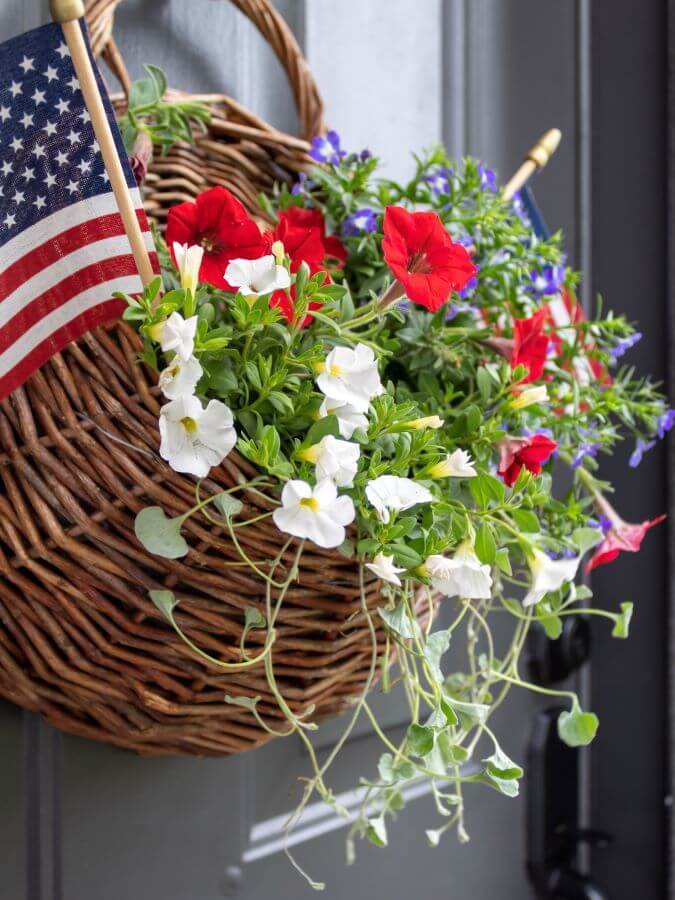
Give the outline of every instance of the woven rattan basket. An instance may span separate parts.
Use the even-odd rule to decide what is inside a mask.
[[[161,560],[146,553],[134,536],[134,517],[143,506],[160,505],[171,516],[184,511],[193,501],[194,482],[173,472],[158,456],[158,393],[153,375],[135,362],[136,335],[120,324],[90,333],[58,354],[0,406],[0,691],[0,695],[43,716],[65,731],[150,754],[222,755],[259,745],[269,738],[246,709],[225,702],[225,696],[260,696],[259,713],[278,726],[281,714],[269,691],[262,666],[227,675],[200,660],[169,628],[148,597],[148,589],[170,587],[181,599],[176,619],[192,641],[214,656],[236,662],[246,607],[264,600],[264,586],[248,568],[225,568],[222,562],[240,559],[227,536],[190,520],[185,531],[192,549],[182,561]],[[300,580],[290,588],[279,616],[273,655],[277,684],[296,713],[314,704],[317,716],[337,713],[364,685],[371,654],[371,638],[360,608],[357,565],[336,553],[309,546],[303,557]],[[168,207],[218,183],[227,185],[251,208],[257,192],[304,168],[307,142],[277,131],[225,96],[209,96],[215,114],[208,132],[194,147],[180,146],[151,167],[147,197],[149,213],[161,222]],[[321,129],[322,107],[316,87],[287,25],[265,0],[234,0],[270,42],[290,76],[305,138]],[[126,86],[129,80],[111,36],[112,14],[120,0],[94,0],[88,9],[93,42]],[[274,558],[285,540],[272,524],[241,529],[240,540],[253,559]],[[221,490],[254,473],[248,463],[232,452],[204,489]],[[248,495],[246,516],[265,506],[264,498]],[[378,605],[378,583],[367,583],[368,606]],[[253,651],[257,634],[253,630],[246,641]]]

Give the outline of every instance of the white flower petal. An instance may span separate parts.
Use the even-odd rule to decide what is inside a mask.
[[[225,279],[228,283],[237,288],[242,295],[255,297],[270,294],[277,290],[286,290],[290,285],[290,274],[286,268],[277,264],[274,255],[267,255],[254,260],[244,259],[234,259],[229,263],[225,272]]]
[[[196,315],[185,320],[179,312],[173,312],[166,321],[162,329],[160,344],[164,352],[175,352],[182,360],[187,360],[193,355],[195,338],[198,320]]]
[[[319,416],[322,418],[332,414],[336,416],[341,437],[349,440],[357,428],[368,428],[368,418],[349,404],[345,404],[327,397],[323,401],[319,410]]]
[[[387,556],[381,552],[375,556],[372,563],[366,563],[365,567],[376,575],[381,580],[401,587],[401,581],[398,575],[406,570],[405,569],[394,566],[393,556]]]

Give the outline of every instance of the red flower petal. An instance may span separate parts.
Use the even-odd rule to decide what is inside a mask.
[[[224,274],[229,262],[235,258],[255,259],[269,252],[269,243],[241,203],[225,187],[217,186],[199,195],[195,202],[185,202],[170,209],[167,222],[166,240],[173,259],[173,243],[204,246],[205,252],[199,275],[200,280],[222,289],[235,291],[225,280]]]
[[[382,248],[385,260],[391,271],[404,288],[409,299],[435,312],[447,301],[452,290],[460,291],[475,274],[476,270],[467,251],[463,246],[454,243],[437,215],[432,212],[409,212],[402,207],[390,206],[385,209]]]
[[[638,552],[646,533],[652,528],[666,519],[667,515],[663,514],[654,519],[637,524],[627,523],[620,520],[607,532],[604,539],[586,565],[584,570],[588,573],[599,566],[610,562],[617,558],[621,552]]]
[[[523,466],[534,475],[540,475],[542,464],[546,462],[557,447],[557,443],[543,434],[515,438],[507,437],[500,444],[500,459],[498,473],[509,487],[514,485]]]
[[[522,380],[523,384],[537,380],[541,377],[546,360],[549,343],[549,337],[543,333],[548,315],[547,309],[543,308],[529,318],[519,319],[514,321],[513,346],[510,363],[514,369],[521,364],[527,367],[528,373]]]

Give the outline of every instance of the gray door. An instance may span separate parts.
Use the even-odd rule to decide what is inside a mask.
[[[225,760],[143,759],[117,749],[61,735],[31,715],[0,704],[0,878],[2,900],[212,900],[233,895],[245,900],[310,896],[310,890],[293,871],[281,850],[280,824],[300,796],[297,778],[308,771],[303,748],[292,739]],[[565,229],[572,264],[589,266],[588,179],[587,39],[590,11],[586,1],[559,3],[522,0],[276,0],[298,34],[325,98],[329,121],[342,135],[344,146],[357,150],[367,146],[386,160],[388,175],[403,176],[410,167],[409,152],[443,139],[452,154],[475,153],[507,178],[531,143],[546,129],[557,124],[566,136],[560,152],[536,189],[550,224]],[[473,840],[462,846],[450,834],[436,851],[427,847],[423,832],[435,819],[429,797],[422,790],[391,832],[388,850],[360,846],[355,866],[344,868],[344,830],[323,810],[298,827],[294,852],[313,876],[327,880],[327,898],[406,898],[423,891],[425,897],[525,900],[532,895],[524,870],[524,803],[476,787],[467,800],[467,828]],[[126,0],[118,14],[117,37],[134,74],[144,60],[164,66],[174,86],[203,91],[225,90],[280,127],[294,129],[293,103],[272,54],[241,15],[223,0]],[[379,750],[365,729],[357,730],[332,772],[336,792],[353,790],[359,776],[374,770]],[[510,755],[522,762],[537,699],[515,694],[497,723]],[[44,21],[44,0],[1,0],[0,40]],[[382,715],[393,730],[403,725],[396,697],[383,704]],[[330,722],[319,731],[318,746],[328,746],[338,726]]]

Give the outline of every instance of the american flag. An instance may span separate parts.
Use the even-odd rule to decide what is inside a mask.
[[[112,297],[114,292],[138,293],[143,289],[61,27],[52,22],[0,45],[0,399],[8,395],[61,348],[93,327],[119,316],[125,303]],[[99,86],[147,245],[156,266],[156,257],[141,200],[102,80],[97,70]]]

